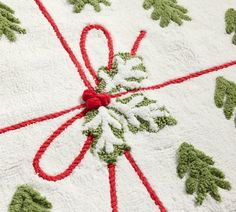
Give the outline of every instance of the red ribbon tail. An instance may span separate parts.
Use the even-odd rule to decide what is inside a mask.
[[[108,167],[109,175],[110,191],[111,204],[112,212],[118,212],[117,193],[116,195],[116,165],[114,164],[109,164]]]
[[[2,128],[0,128],[0,134],[2,134],[6,133],[10,131],[12,131],[26,127],[31,125],[34,124],[49,120],[54,119],[69,113],[73,111],[81,109],[85,107],[85,104],[80,104],[80,105],[67,109],[57,112],[52,113],[38,117],[31,119],[15,124]]]
[[[160,211],[161,212],[167,212],[167,211],[164,206],[160,199],[159,199],[157,195],[151,186],[147,179],[144,175],[141,170],[136,163],[130,152],[131,151],[126,151],[125,154],[124,154],[127,159],[135,171],[136,173],[139,177],[149,194],[151,198],[158,207],[159,207]]]

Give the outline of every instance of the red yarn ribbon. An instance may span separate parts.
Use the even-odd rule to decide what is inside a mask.
[[[97,93],[93,90],[86,89],[88,90],[85,90],[82,96],[82,98],[86,103],[86,109],[89,111],[95,109],[96,109],[102,106],[106,106],[110,104],[111,98],[107,93]]]
[[[110,34],[107,29],[106,30],[103,26],[96,24],[94,25],[89,25],[84,28],[81,35],[80,42],[80,47],[83,59],[86,67],[89,71],[95,81],[96,85],[98,85],[99,81],[97,77],[97,74],[93,67],[92,67],[88,54],[87,55],[86,44],[87,36],[90,31],[95,29],[96,30],[102,31],[105,36],[107,40],[108,50],[109,51],[107,68],[108,68],[109,71],[112,67],[113,60],[114,54],[113,43],[112,38]]]
[[[111,102],[111,98],[108,94],[104,93],[96,93],[94,89],[91,85],[86,87],[90,88],[83,92],[82,98],[86,103],[75,107],[79,109],[85,107],[87,108],[68,120],[64,123],[48,137],[48,139],[42,144],[40,148],[37,152],[34,158],[33,162],[33,166],[37,174],[44,179],[50,181],[56,181],[61,180],[69,176],[82,160],[84,156],[92,144],[93,140],[93,136],[88,136],[86,141],[82,149],[79,154],[72,162],[67,169],[62,172],[58,174],[53,176],[46,173],[40,166],[40,161],[43,156],[48,148],[55,140],[57,138],[70,126],[76,121],[84,117],[87,112],[91,110],[96,109],[102,106],[106,106]],[[81,35],[80,44],[81,50],[85,64],[97,84],[97,77],[96,73],[91,64],[85,46],[86,41],[88,32],[93,29],[100,30],[103,32],[108,40],[109,56],[108,69],[112,67],[113,53],[113,48],[112,39],[108,31],[103,27],[99,25],[89,25],[84,28]],[[68,45],[62,35],[57,36],[62,39],[64,45]],[[84,82],[86,82],[85,74],[81,74],[81,77]],[[75,109],[68,110],[63,114],[68,113],[74,110]],[[13,126],[4,130],[6,131],[15,127]],[[57,26],[54,26],[55,29],[58,29]],[[68,50],[72,48],[67,47]],[[53,20],[50,21],[53,23]]]
[[[15,130],[37,123],[52,119],[54,119],[77,110],[81,110],[82,108],[86,108],[68,120],[52,133],[41,146],[34,157],[33,164],[35,170],[38,175],[44,179],[50,181],[54,181],[61,180],[69,176],[80,163],[89,149],[93,142],[93,136],[88,136],[79,154],[71,163],[66,170],[56,175],[50,175],[43,171],[43,170],[40,166],[40,161],[49,146],[70,126],[76,121],[85,116],[86,112],[99,107],[108,105],[110,102],[110,98],[116,98],[130,93],[134,93],[147,90],[154,90],[166,87],[167,86],[184,82],[191,79],[236,65],[236,60],[214,67],[189,74],[185,76],[169,80],[163,83],[144,88],[136,89],[125,92],[115,94],[110,96],[105,93],[101,94],[95,93],[94,88],[88,79],[80,63],[60,31],[57,25],[41,1],[42,0],[34,0],[45,17],[52,27],[63,48],[64,48],[77,70],[84,84],[88,88],[84,92],[82,97],[85,103],[68,109],[35,118],[5,127],[0,129],[0,134]],[[80,40],[80,46],[84,62],[86,67],[97,85],[99,82],[96,72],[92,66],[86,49],[86,41],[88,33],[94,29],[103,32],[107,40],[108,52],[109,50],[107,67],[109,71],[112,67],[113,58],[114,54],[112,38],[109,32],[103,26],[95,24],[87,26],[83,29]],[[125,155],[128,160],[150,195],[150,196],[159,208],[161,212],[166,212],[165,208],[148,181],[134,160],[130,152],[126,152]],[[118,212],[116,191],[115,164],[108,165],[111,200],[111,205],[113,212]],[[141,41],[144,37],[146,33],[145,31],[141,31],[134,44],[131,51],[131,55],[135,55],[137,51]]]

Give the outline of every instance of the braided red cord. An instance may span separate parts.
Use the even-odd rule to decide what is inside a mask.
[[[51,181],[55,181],[63,179],[71,174],[77,165],[79,164],[90,147],[93,141],[93,137],[89,135],[80,153],[79,154],[73,161],[66,170],[61,173],[54,176],[49,175],[43,171],[39,164],[43,154],[45,153],[47,149],[57,137],[77,120],[83,117],[86,113],[86,111],[84,110],[70,119],[68,120],[64,123],[56,130],[50,136],[41,146],[36,154],[34,159],[33,161],[33,165],[36,173],[41,177],[46,180]]]
[[[111,204],[112,212],[118,212],[117,196],[116,191],[116,170],[115,172],[116,165],[114,164],[109,164],[108,167],[109,175],[110,191]]]
[[[212,72],[221,71],[228,67],[236,65],[236,61],[233,61],[217,66],[207,69],[192,73],[185,76],[169,80],[163,83],[147,87],[132,90],[125,92],[118,93],[110,96],[113,98],[116,98],[130,93],[134,93],[142,91],[151,90],[155,90],[160,89],[173,84],[179,84],[191,79],[194,78],[200,77],[200,76],[208,74]],[[56,118],[72,111],[76,109],[80,109],[80,108],[84,107],[84,105],[80,105],[70,109],[50,114],[40,117],[29,120],[10,126],[0,129],[0,134],[6,133],[6,132],[22,128],[23,127],[36,123],[51,119]]]
[[[126,151],[124,154],[131,165],[139,177],[143,184],[146,188],[150,196],[153,200],[155,203],[159,208],[161,212],[167,212],[167,211],[164,206],[160,199],[159,199],[157,195],[151,186],[147,179],[142,172],[136,163],[131,154],[129,151]]]
[[[191,79],[199,77],[213,72],[220,71],[231,66],[232,66],[236,65],[236,60],[221,65],[212,67],[208,69],[202,70],[197,72],[191,73],[185,76],[169,80],[163,83],[147,87],[140,88],[119,93],[112,95],[111,94],[111,98],[116,98],[130,93],[134,93],[142,91],[151,90],[155,90],[160,89],[173,84],[179,84]]]
[[[132,56],[136,55],[138,49],[142,40],[145,36],[146,35],[146,31],[140,31],[140,33],[135,42],[134,43],[134,44],[131,51],[131,55],[134,55]]]
[[[34,0],[38,6],[40,10],[45,17],[48,21],[49,22],[61,43],[63,47],[68,54],[73,63],[77,69],[78,72],[82,80],[87,88],[92,89],[94,89],[93,88],[86,76],[84,71],[81,65],[77,59],[75,55],[67,42],[61,33],[58,27],[53,19],[49,13],[40,0]]]
[[[37,174],[44,179],[50,181],[55,181],[63,179],[71,174],[75,168],[82,160],[93,142],[93,136],[88,136],[86,141],[82,149],[79,154],[68,167],[66,170],[59,174],[52,176],[45,173],[41,168],[39,164],[43,155],[51,144],[57,137],[77,120],[81,118],[85,115],[86,111],[84,110],[61,125],[42,145],[36,154],[33,163],[34,168]],[[86,49],[86,38],[90,30],[94,29],[101,30],[104,34],[107,40],[109,51],[108,66],[106,68],[111,69],[114,55],[112,38],[107,30],[103,27],[99,25],[89,25],[83,31],[81,37],[80,44],[82,55],[86,66],[97,84],[98,84],[98,81],[96,73],[91,64]],[[80,76],[87,88],[93,90],[93,88],[86,76],[82,67],[64,38],[54,20],[43,5],[40,0],[34,0],[45,17],[52,27],[57,37],[77,69]],[[174,84],[178,84],[186,81],[212,72],[221,70],[231,66],[236,65],[236,60],[225,64],[200,71],[181,77],[164,82],[164,83],[144,88],[136,89],[110,96],[114,98],[130,93],[133,93],[142,91],[159,89]],[[29,120],[0,129],[0,134],[25,127],[29,125],[58,117],[70,112],[84,107],[84,105],[80,105],[72,108]],[[159,199],[144,175],[134,160],[130,152],[125,152],[125,156],[132,166],[157,206],[159,206],[161,212],[166,212],[166,210],[162,203]],[[115,181],[115,165],[111,163],[108,167],[109,171],[110,190],[111,198],[111,205],[113,212],[117,212],[117,199]],[[134,44],[131,51],[131,55],[136,55],[139,46],[146,33],[145,31],[141,31]]]
[[[36,123],[42,122],[47,120],[54,119],[71,112],[75,110],[80,109],[85,107],[85,104],[80,104],[80,105],[64,110],[57,112],[49,114],[39,117],[24,121],[10,126],[5,127],[0,129],[0,134],[3,134],[9,131],[11,131],[19,129]]]
[[[113,43],[112,38],[108,30],[103,27],[103,26],[95,24],[96,25],[89,25],[84,28],[81,35],[80,40],[80,47],[83,59],[87,68],[95,81],[96,85],[100,84],[99,83],[99,80],[98,80],[96,71],[93,68],[90,62],[89,56],[88,56],[86,48],[86,42],[87,36],[90,31],[94,29],[102,31],[106,38],[109,52],[108,58],[108,62],[107,66],[108,70],[112,69],[112,66],[114,54]]]

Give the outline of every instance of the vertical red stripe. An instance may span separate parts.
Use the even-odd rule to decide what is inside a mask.
[[[116,170],[115,172],[116,165],[114,164],[109,164],[108,167],[109,175],[110,191],[111,204],[112,212],[118,212],[117,196],[116,191]]]

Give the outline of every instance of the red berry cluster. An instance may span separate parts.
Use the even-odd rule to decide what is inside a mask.
[[[88,89],[83,92],[82,99],[85,101],[87,110],[91,110],[96,109],[102,106],[106,106],[110,104],[111,100],[111,97],[106,93],[96,93],[94,90]]]

